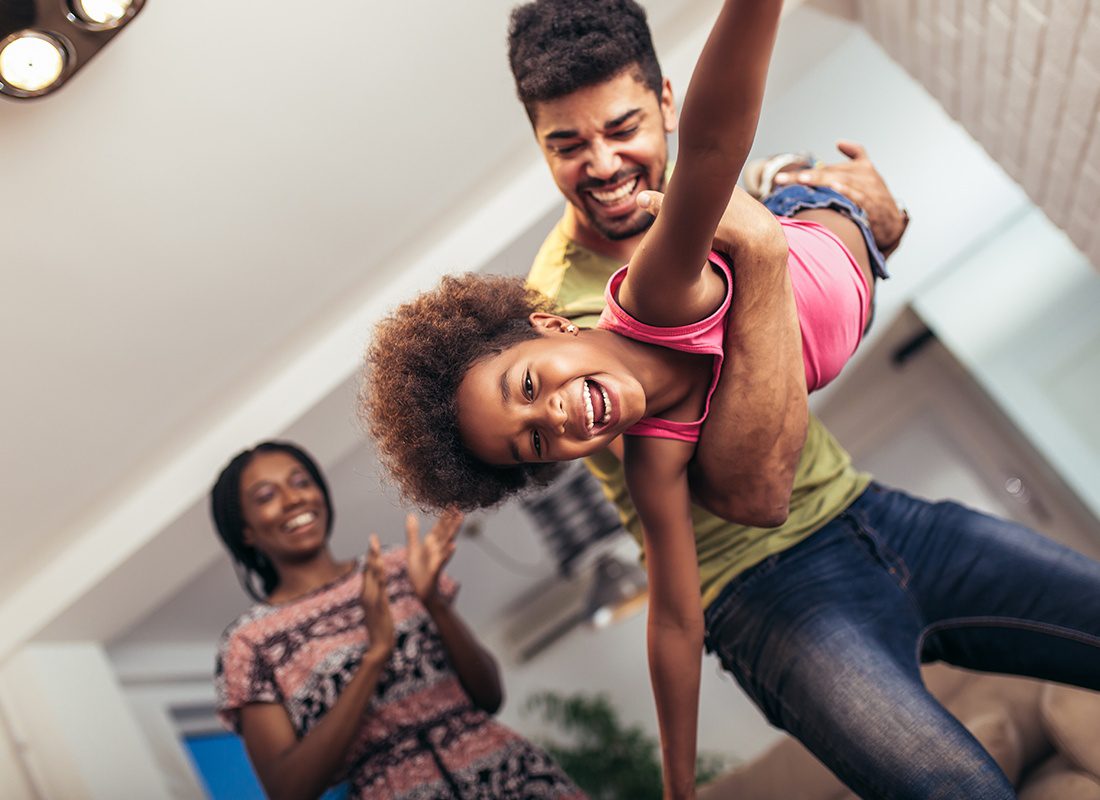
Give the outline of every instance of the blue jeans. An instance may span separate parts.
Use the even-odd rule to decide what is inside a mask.
[[[830,188],[797,184],[793,184],[777,189],[764,199],[763,204],[776,216],[791,217],[801,211],[815,209],[827,209],[839,212],[856,224],[863,236],[867,249],[874,275],[882,280],[889,277],[885,265],[885,258],[877,246],[870,228],[870,224],[865,211],[851,200]]]
[[[931,503],[873,483],[851,506],[812,536],[735,577],[706,611],[706,644],[773,724],[793,734],[854,791],[868,798],[964,798],[976,800],[1015,798],[1014,790],[996,763],[967,730],[928,693],[920,678],[919,663],[940,660],[971,669],[1035,677],[1100,690],[1100,564],[1013,522],[995,518],[950,502]]]

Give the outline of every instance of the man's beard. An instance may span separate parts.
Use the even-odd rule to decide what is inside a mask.
[[[594,229],[602,236],[610,241],[621,241],[633,238],[647,231],[656,218],[648,212],[638,209],[631,216],[618,222],[608,222],[585,208],[585,215]],[[620,182],[627,176],[617,175],[606,181],[602,181],[597,184],[587,183],[578,187],[578,195],[584,197],[589,189],[604,185],[612,185]],[[659,184],[655,187],[650,186],[647,190],[664,191],[665,177],[665,169],[663,165],[659,172]],[[639,179],[644,177],[648,182],[648,175],[643,171],[635,173]],[[593,198],[591,203],[599,204]]]
[[[602,236],[611,241],[620,241],[629,239],[645,232],[655,222],[655,217],[645,212],[639,210],[637,219],[630,226],[613,228],[596,219],[591,220],[593,226]]]

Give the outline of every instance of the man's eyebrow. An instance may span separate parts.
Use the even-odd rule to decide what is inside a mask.
[[[560,129],[548,133],[544,138],[548,141],[577,138],[579,137],[579,132],[575,129]]]
[[[511,454],[513,458],[516,463],[523,463],[517,446],[513,440],[509,440],[509,446]]]
[[[638,107],[629,110],[614,119],[607,121],[604,125],[605,129],[615,128],[623,124],[635,116],[641,113],[642,109]],[[560,129],[548,133],[544,138],[548,141],[566,139],[578,138],[580,134],[576,129]]]
[[[625,123],[632,117],[641,113],[641,108],[633,108],[616,118],[605,123],[605,128],[615,128]]]

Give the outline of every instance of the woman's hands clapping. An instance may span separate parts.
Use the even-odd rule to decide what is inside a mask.
[[[372,534],[366,567],[364,573],[361,601],[364,611],[364,619],[370,639],[370,648],[369,653],[383,660],[392,653],[395,640],[395,628],[386,589],[380,544],[377,535]]]
[[[418,598],[427,608],[440,600],[438,585],[439,575],[454,553],[456,536],[463,520],[463,514],[452,510],[444,513],[422,541],[419,535],[419,524],[415,515],[409,514],[406,518],[408,576]]]

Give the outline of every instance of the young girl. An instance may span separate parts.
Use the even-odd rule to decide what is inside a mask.
[[[613,277],[606,290],[607,307],[596,330],[583,330],[549,311],[550,304],[512,279],[472,275],[444,278],[439,288],[404,305],[379,326],[369,353],[370,373],[362,400],[382,457],[408,496],[427,506],[485,507],[552,476],[554,463],[594,454],[624,434],[626,480],[643,524],[650,585],[649,653],[664,753],[666,795],[692,795],[702,619],[687,470],[721,370],[726,316],[734,286],[728,262],[709,245],[752,143],[781,4],[778,0],[726,0],[701,56],[685,99],[677,164],[660,212],[629,264]],[[833,379],[857,346],[869,314],[873,281],[871,259],[860,227],[833,209],[816,209],[780,220],[803,337],[807,387],[812,391]]]

